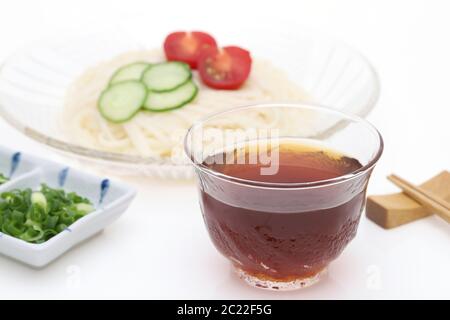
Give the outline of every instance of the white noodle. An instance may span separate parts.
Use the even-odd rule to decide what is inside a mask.
[[[102,118],[96,107],[99,95],[106,86],[111,76],[117,69],[126,64],[138,61],[157,62],[164,61],[163,53],[159,50],[130,52],[119,56],[89,69],[76,79],[67,92],[65,101],[64,124],[64,130],[67,136],[74,142],[87,147],[112,152],[124,153],[134,155],[158,157],[162,159],[180,153],[182,137],[190,126],[197,120],[210,114],[240,106],[263,102],[282,101],[307,101],[309,97],[281,71],[266,61],[254,60],[251,75],[242,88],[238,90],[216,90],[203,85],[194,71],[194,80],[199,87],[199,92],[194,101],[179,109],[163,113],[140,112],[131,120],[123,124],[113,124]],[[279,112],[259,112],[236,118],[229,118],[214,121],[214,125],[229,128],[246,128],[250,124],[255,128],[266,128],[275,127],[281,123],[289,120],[287,116],[281,116]],[[286,125],[295,126],[295,122]]]

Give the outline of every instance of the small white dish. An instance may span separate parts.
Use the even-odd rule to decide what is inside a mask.
[[[8,169],[5,175],[12,172],[11,180],[0,186],[0,192],[21,188],[29,188],[36,189],[43,183],[55,188],[62,188],[67,191],[73,191],[84,197],[88,198],[95,206],[96,210],[75,222],[66,229],[44,243],[38,244],[29,243],[0,232],[0,254],[9,257],[36,268],[43,267],[63,254],[76,245],[98,233],[118,218],[128,207],[136,193],[132,188],[120,182],[99,177],[53,162],[34,157],[26,154],[11,151],[0,147],[0,170]],[[16,168],[11,171],[11,167]]]
[[[7,149],[0,146],[0,174],[2,174],[10,180],[0,185],[0,193],[8,189],[11,184],[26,178],[31,175],[34,174],[37,169],[37,165],[31,162],[27,159],[22,159],[22,153],[20,152]]]

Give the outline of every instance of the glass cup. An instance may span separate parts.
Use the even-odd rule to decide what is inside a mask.
[[[200,204],[206,226],[212,241],[220,253],[230,260],[237,274],[248,283],[256,287],[277,290],[291,290],[305,287],[317,282],[326,271],[330,262],[336,259],[356,234],[359,220],[365,204],[367,184],[371,173],[383,150],[383,141],[378,131],[364,119],[327,108],[309,104],[263,104],[237,108],[213,115],[193,125],[185,137],[185,152],[194,165],[200,193]],[[226,170],[216,170],[230,164],[243,166],[244,171],[251,161],[266,162],[260,169],[260,175],[275,175],[280,164],[277,152],[279,146],[288,141],[312,147],[316,150],[334,150],[359,165],[351,171],[330,178],[307,181],[278,181],[259,177],[229,175]],[[258,155],[256,160],[251,157],[253,153]]]

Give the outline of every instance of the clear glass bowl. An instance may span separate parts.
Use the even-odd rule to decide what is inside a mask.
[[[87,68],[129,50],[157,48],[161,47],[162,36],[152,36],[147,33],[140,35],[135,33],[129,34],[124,31],[92,36],[44,41],[21,50],[6,60],[0,71],[0,112],[2,117],[15,128],[31,138],[66,154],[117,174],[155,176],[166,178],[191,178],[193,173],[189,164],[176,164],[171,161],[102,151],[73,144],[61,131],[59,121],[64,105],[64,97],[67,89],[73,80]],[[269,59],[276,66],[282,69],[319,104],[332,106],[336,109],[364,117],[374,107],[379,95],[379,81],[373,68],[361,54],[342,42],[313,32],[299,30],[284,32],[272,29],[263,30],[259,29],[243,28],[238,32],[232,32],[232,43],[241,44],[250,50],[254,56]],[[222,39],[227,40],[226,35],[217,35]]]
[[[229,259],[240,278],[255,287],[276,290],[293,290],[315,284],[326,271],[329,263],[337,258],[356,234],[360,217],[365,204],[367,184],[373,169],[383,152],[383,141],[378,131],[368,122],[358,117],[327,108],[312,105],[275,103],[238,108],[215,115],[194,124],[185,137],[185,152],[194,165],[200,192],[200,205],[209,235],[217,250]],[[283,114],[285,118],[265,126],[254,127],[250,125],[244,129],[221,129],[215,126],[217,120],[244,118],[251,114],[263,112]],[[289,150],[295,150],[292,145],[314,146],[301,156],[295,155],[296,163],[304,163],[302,168],[289,169],[292,160],[282,160],[280,151],[284,144]],[[329,150],[339,151],[339,158],[328,158],[323,156]],[[316,170],[321,168],[337,172],[332,175],[318,175]],[[246,154],[247,150],[254,150],[260,160]],[[284,155],[284,159],[293,159]],[[281,176],[275,176],[279,171]]]

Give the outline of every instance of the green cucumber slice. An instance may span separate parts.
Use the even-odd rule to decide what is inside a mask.
[[[175,89],[184,84],[191,79],[192,75],[191,71],[188,65],[184,63],[175,61],[176,62],[166,62],[153,65],[144,72],[142,76],[142,82],[146,85],[148,89],[153,91],[160,92],[170,91]]]
[[[116,71],[113,75],[110,80],[110,85],[118,83],[123,81],[134,80],[140,80],[144,71],[150,67],[150,63],[141,62],[137,62],[135,63],[129,64],[122,67]]]
[[[143,106],[146,110],[159,112],[171,110],[182,107],[193,100],[196,96],[198,92],[198,88],[197,87],[192,80],[182,85],[176,89],[172,91],[164,92],[149,92]]]
[[[102,116],[109,121],[117,123],[125,122],[134,116],[138,112],[145,100],[147,95],[147,90],[144,84],[136,80],[130,80],[117,83],[112,85],[102,92],[98,102],[98,107]]]

